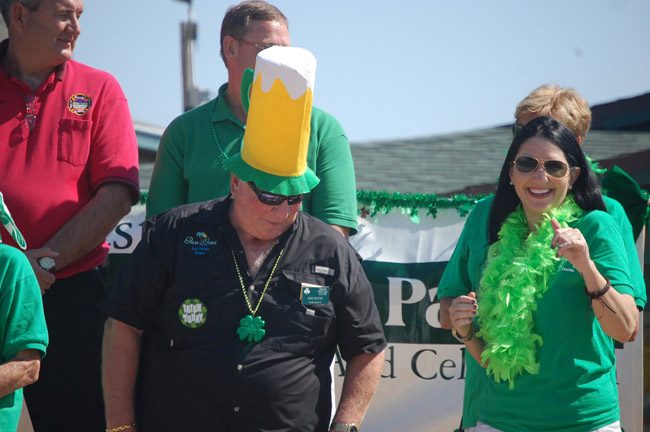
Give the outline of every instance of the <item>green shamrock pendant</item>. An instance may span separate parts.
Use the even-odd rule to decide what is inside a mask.
[[[256,342],[261,341],[264,336],[266,332],[264,328],[266,322],[258,316],[253,316],[249,314],[244,317],[240,320],[240,325],[237,330],[237,333],[241,341]]]

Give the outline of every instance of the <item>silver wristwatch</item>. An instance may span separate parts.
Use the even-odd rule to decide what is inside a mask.
[[[44,270],[49,271],[53,270],[56,264],[54,260],[50,257],[41,257],[38,261],[39,266],[44,269]]]
[[[352,423],[336,423],[336,422],[331,425],[330,429],[332,430],[344,432],[360,432],[359,428],[356,424]]]

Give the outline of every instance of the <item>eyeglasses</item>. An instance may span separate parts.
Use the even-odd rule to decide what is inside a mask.
[[[249,186],[257,196],[258,199],[261,203],[272,206],[277,206],[281,204],[286,200],[288,205],[294,205],[298,204],[302,202],[304,198],[304,194],[297,195],[293,195],[287,196],[275,194],[258,189],[253,182],[248,182]]]
[[[516,121],[512,126],[512,132],[514,138],[524,126]]]
[[[564,162],[557,160],[542,161],[530,156],[520,156],[513,163],[515,169],[521,173],[527,174],[536,172],[542,163],[544,169],[547,174],[555,178],[564,178],[569,172],[569,166]]]
[[[256,48],[259,52],[265,49],[275,46],[280,46],[280,44],[274,43],[272,43],[260,44],[249,41],[242,38],[237,38],[239,37],[231,36],[235,39],[239,41],[252,46]]]
[[[25,120],[28,127],[31,132],[35,128],[37,116],[35,104],[35,97],[32,93],[26,96],[25,103]]]

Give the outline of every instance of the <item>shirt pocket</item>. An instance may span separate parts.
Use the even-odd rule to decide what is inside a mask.
[[[323,277],[308,273],[303,273],[284,270],[280,278],[278,290],[273,295],[273,304],[267,304],[263,313],[267,332],[262,343],[265,347],[276,351],[287,352],[303,356],[312,356],[328,347],[335,339],[333,328],[334,318],[334,310],[330,301],[326,304],[304,306],[300,300],[300,291],[302,282],[322,286],[328,286],[328,281]]]
[[[90,144],[92,128],[92,120],[76,119],[61,119],[59,122],[58,137],[58,152],[57,156],[59,160],[64,161],[74,166],[84,166],[87,162],[89,155]]]
[[[223,266],[217,266],[212,259],[195,259],[185,264],[182,271],[177,272],[175,281],[165,293],[156,320],[166,344],[169,348],[187,348],[216,342],[224,336],[222,321],[222,305],[224,297],[228,293],[226,282],[227,269]]]

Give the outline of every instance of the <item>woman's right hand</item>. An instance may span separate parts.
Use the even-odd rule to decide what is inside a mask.
[[[478,309],[475,292],[471,292],[466,295],[454,298],[449,309],[449,313],[452,327],[460,336],[465,337],[469,334],[470,328]]]

